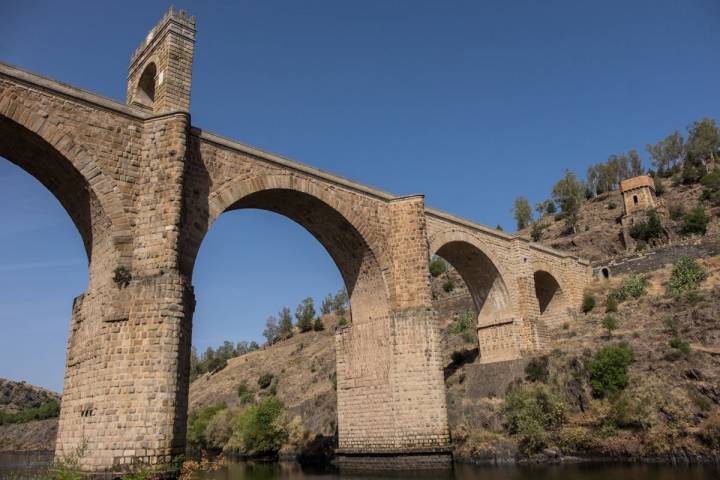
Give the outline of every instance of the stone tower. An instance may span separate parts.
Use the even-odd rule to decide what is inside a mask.
[[[147,35],[144,41],[132,55],[128,73],[127,104],[146,108],[154,113],[189,112],[193,54],[195,39],[195,17],[189,17],[183,9],[177,12],[172,7]]]

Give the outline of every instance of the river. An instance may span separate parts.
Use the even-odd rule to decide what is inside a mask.
[[[286,462],[274,463],[264,463],[233,461],[226,461],[223,466],[214,471],[198,472],[192,478],[196,480],[273,480],[277,479],[300,480],[372,480],[418,478],[445,480],[644,480],[720,480],[720,466],[714,465],[686,466],[678,466],[647,464],[614,464],[595,463],[493,467],[488,466],[456,465],[453,470],[441,472],[348,473],[342,473],[330,468],[321,470],[302,468],[298,464]],[[39,454],[0,454],[0,479],[21,479],[40,478],[33,476],[32,472],[41,470],[49,465],[52,456]]]

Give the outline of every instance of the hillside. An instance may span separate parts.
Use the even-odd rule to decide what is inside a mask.
[[[4,423],[0,421],[0,452],[13,451],[27,451],[50,450],[54,449],[55,438],[57,433],[57,418],[45,419],[19,423]],[[7,414],[8,417],[23,412],[35,412],[52,402],[59,402],[61,395],[43,388],[31,385],[25,382],[17,382],[0,378],[0,420],[5,419],[2,414]]]
[[[620,223],[620,218],[623,214],[623,201],[619,191],[615,190],[584,201],[580,208],[579,219],[575,233],[569,232],[560,215],[545,215],[538,222],[547,226],[540,240],[543,244],[569,252],[592,261],[600,260],[625,253],[625,248],[622,242]],[[720,207],[700,199],[704,188],[698,184],[689,185],[677,184],[670,179],[662,180],[665,191],[658,197],[668,210],[679,205],[687,212],[697,205],[704,207],[710,219],[707,236],[717,237],[720,233]],[[680,219],[673,220],[667,214],[663,219],[663,224],[673,232],[677,231],[681,221]],[[531,234],[531,226],[518,232],[518,233],[529,238]]]
[[[720,427],[720,327],[717,321],[719,308],[715,300],[720,293],[720,256],[701,261],[710,274],[698,294],[690,299],[677,300],[664,296],[671,266],[653,272],[648,276],[647,294],[638,299],[623,303],[615,314],[619,327],[609,338],[601,323],[606,314],[602,306],[609,290],[623,282],[623,276],[604,282],[596,281],[588,292],[596,296],[599,306],[587,315],[576,312],[572,321],[548,334],[548,378],[544,384],[563,403],[567,418],[561,428],[546,440],[545,456],[562,455],[646,457],[682,460],[717,457],[720,445],[708,446],[707,432]],[[477,364],[477,345],[449,332],[454,312],[462,312],[470,305],[467,292],[454,271],[434,279],[433,289],[444,328],[445,369],[450,424],[456,458],[467,461],[516,461],[523,446],[521,438],[510,433],[501,410],[508,389],[521,384],[522,388],[535,388],[535,384],[524,382],[527,360],[487,365]],[[263,373],[272,373],[277,396],[289,407],[291,417],[300,415],[308,440],[319,434],[326,439],[335,432],[334,352],[332,318],[326,318],[327,331],[299,334],[288,340],[232,360],[224,370],[198,378],[191,386],[191,410],[222,403],[240,405],[237,386],[245,382],[258,399],[267,394],[257,384]],[[617,406],[615,400],[593,398],[587,371],[592,354],[605,345],[615,345],[627,341],[634,353],[635,360],[629,367],[629,383],[620,403],[627,404],[624,420],[610,426],[608,418]],[[676,333],[691,346],[688,355],[680,355],[669,343],[673,335],[669,330],[666,318],[674,318]],[[441,286],[448,277],[454,279],[455,289],[446,293]]]

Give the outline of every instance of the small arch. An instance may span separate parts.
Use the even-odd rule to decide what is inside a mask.
[[[537,297],[540,315],[540,319],[550,326],[559,324],[567,319],[567,303],[564,292],[559,283],[553,275],[546,271],[540,270],[534,273],[535,292]]]
[[[151,61],[146,67],[139,79],[134,98],[135,103],[148,107],[152,107],[155,100],[157,69],[155,63]]]
[[[464,281],[471,295],[477,316],[478,341],[481,364],[513,359],[519,357],[520,345],[516,330],[516,316],[513,308],[509,291],[503,275],[489,252],[481,247],[480,242],[474,240],[472,236],[458,232],[447,232],[431,239],[431,253],[439,256],[452,265]]]

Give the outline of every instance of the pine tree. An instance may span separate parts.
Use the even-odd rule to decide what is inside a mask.
[[[279,312],[278,331],[278,337],[281,339],[287,339],[293,336],[293,327],[291,314],[289,308],[285,307]]]
[[[314,319],[316,315],[316,312],[314,308],[314,303],[312,298],[308,297],[301,302],[297,307],[295,315],[297,321],[297,325],[301,332],[306,332],[312,329]]]

